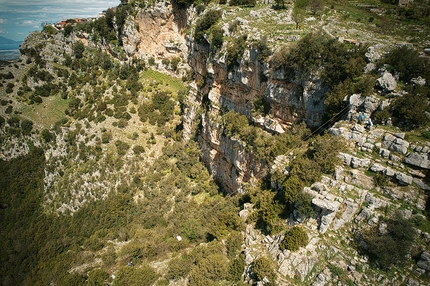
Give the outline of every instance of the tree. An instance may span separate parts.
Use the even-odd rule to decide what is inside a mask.
[[[85,48],[84,44],[80,41],[78,41],[73,44],[73,52],[76,58],[79,59],[83,57],[83,55]]]
[[[425,113],[430,111],[430,106],[428,102],[426,92],[424,87],[418,88],[416,92],[406,94],[401,97],[397,98],[394,102],[393,106],[393,115],[396,117],[409,122],[415,125],[420,126],[424,126],[430,121]],[[419,91],[422,89],[422,92]]]
[[[303,9],[297,8],[295,7],[292,12],[292,16],[293,20],[296,24],[296,29],[299,29],[299,24],[303,22],[305,18],[305,11]]]
[[[400,73],[400,79],[405,83],[409,82],[411,78],[420,76],[424,77],[428,82],[430,79],[430,71],[428,61],[423,60],[419,57],[419,53],[414,49],[405,45],[394,49],[387,54],[383,59],[382,63],[391,65],[394,69]]]
[[[30,134],[32,130],[33,126],[33,122],[31,120],[25,119],[21,122],[21,127],[24,134]]]
[[[378,229],[373,235],[370,235],[364,238],[368,245],[368,250],[370,254],[370,258],[382,269],[387,269],[392,265],[400,264],[405,262],[405,257],[409,254],[416,237],[417,233],[412,222],[403,217],[400,212],[396,212],[386,223],[387,225],[387,229],[386,233],[380,233]]]

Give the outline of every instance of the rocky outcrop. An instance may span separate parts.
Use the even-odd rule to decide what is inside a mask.
[[[430,169],[430,165],[429,154],[425,154],[411,153],[406,156],[403,161],[404,163],[417,167],[425,169]]]
[[[428,276],[430,273],[430,253],[426,251],[424,251],[421,255],[419,261],[417,262],[417,266],[420,270],[421,268]]]
[[[410,143],[406,141],[401,138],[404,137],[404,133],[398,134],[394,134],[386,133],[383,140],[383,143],[389,150],[397,152],[402,154],[406,154],[408,150],[409,144]]]
[[[381,76],[381,77],[377,79],[377,82],[378,84],[382,89],[385,93],[391,92],[395,90],[397,86],[397,84],[396,80],[392,74],[387,71],[384,71]]]
[[[369,118],[371,114],[377,110],[381,104],[381,100],[373,96],[363,96],[359,94],[353,94],[346,98],[349,108],[348,112],[345,117],[345,120],[356,121],[360,113],[364,113],[366,118]]]
[[[166,1],[157,1],[148,9],[139,9],[135,19],[134,28],[138,27],[138,30],[131,33],[128,30],[133,31],[132,26],[126,24],[126,29],[125,31],[127,36],[122,39],[127,41],[123,44],[131,54],[133,50],[138,53],[140,57],[161,56],[164,58],[169,58],[182,55],[185,59],[188,52],[186,42],[185,36],[183,32],[187,25],[187,21],[188,17],[187,10],[179,8]]]
[[[207,163],[209,171],[225,192],[230,193],[242,193],[243,189],[244,183],[249,182],[255,179],[260,179],[267,175],[267,169],[264,163],[256,159],[253,154],[246,151],[242,142],[236,139],[230,138],[223,134],[223,130],[219,125],[212,121],[207,116],[203,115],[202,120],[202,127],[199,139],[202,151],[202,160]]]

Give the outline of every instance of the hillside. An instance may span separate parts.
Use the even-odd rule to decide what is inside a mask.
[[[330,1],[304,0],[271,2],[246,0],[214,1],[155,1],[129,0],[92,22],[72,23],[60,30],[50,25],[29,35],[21,45],[19,61],[3,63],[0,69],[0,239],[0,285],[377,285],[426,285],[430,283],[430,224],[428,210],[430,152],[430,62],[423,48],[430,46],[429,1],[413,1],[403,8],[386,1]],[[374,123],[366,127],[369,117]]]

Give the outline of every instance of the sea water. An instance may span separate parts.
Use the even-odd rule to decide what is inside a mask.
[[[18,60],[20,55],[19,50],[20,49],[11,49],[9,50],[0,50],[0,60]]]

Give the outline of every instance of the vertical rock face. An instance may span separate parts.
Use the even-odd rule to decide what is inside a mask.
[[[196,98],[206,99],[207,110],[202,119],[199,141],[202,147],[204,161],[214,176],[221,184],[226,192],[240,192],[244,182],[248,182],[255,177],[261,178],[267,174],[264,164],[255,160],[252,154],[246,152],[241,142],[223,135],[221,124],[213,124],[209,118],[218,118],[226,111],[232,110],[247,116],[249,120],[257,124],[267,121],[253,114],[253,104],[258,99],[262,99],[270,108],[266,116],[276,128],[269,128],[262,124],[265,129],[274,132],[283,132],[283,126],[298,120],[305,120],[309,126],[314,127],[321,125],[324,107],[322,98],[325,92],[322,83],[319,79],[313,79],[303,83],[297,83],[288,78],[283,71],[271,72],[268,66],[259,62],[257,51],[251,49],[245,51],[239,65],[232,70],[228,70],[223,57],[219,56],[210,57],[208,47],[190,42],[190,49],[189,64],[195,72],[198,89],[190,102],[196,102]],[[189,120],[188,117],[197,113],[184,114],[184,121],[195,125],[198,120]],[[184,124],[185,131],[194,129]]]
[[[124,27],[122,40],[125,50],[129,56],[139,55],[140,57],[155,55],[161,56],[169,58],[183,54],[185,56],[187,52],[187,48],[185,38],[182,32],[186,26],[187,20],[187,14],[186,10],[178,9],[169,2],[165,1],[157,1],[150,8],[140,9],[134,19],[128,19]]]
[[[252,121],[272,132],[283,132],[286,125],[298,120],[304,120],[311,128],[322,125],[324,86],[319,78],[312,78],[299,82],[290,77],[284,69],[272,70],[258,59],[258,51],[251,48],[246,49],[234,69],[227,69],[225,46],[215,53],[209,45],[195,43],[193,38],[185,36],[182,32],[192,20],[192,12],[172,6],[170,2],[161,1],[154,3],[151,7],[139,10],[134,21],[126,21],[123,41],[126,52],[129,56],[168,58],[179,56],[187,58],[189,67],[193,70],[195,83],[184,105],[183,130],[183,137],[186,141],[197,131],[203,154],[202,159],[226,192],[241,191],[242,185],[256,177],[260,178],[266,174],[264,163],[255,159],[251,153],[246,152],[242,143],[223,135],[222,126],[213,122],[226,111],[232,110],[245,115]],[[256,99],[263,100],[269,108],[264,118],[253,114],[253,106]]]
[[[250,153],[246,151],[242,143],[238,140],[228,137],[223,134],[223,129],[220,129],[218,124],[212,122],[208,116],[203,115],[199,139],[203,154],[202,159],[207,165],[211,174],[220,185],[224,191],[230,193],[243,192],[243,182],[252,182],[253,179],[260,179],[267,175],[267,169],[264,163],[258,160]]]

